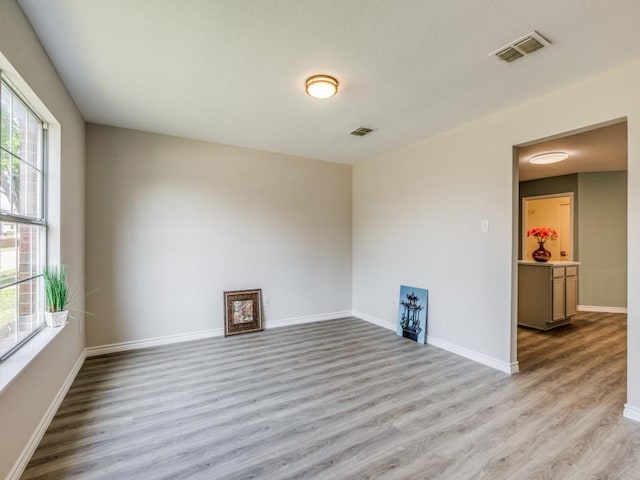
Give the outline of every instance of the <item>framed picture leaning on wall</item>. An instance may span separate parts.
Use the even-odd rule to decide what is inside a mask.
[[[428,304],[428,290],[425,289],[401,285],[400,293],[397,328],[397,335],[413,340],[421,344],[426,344],[427,328]]]
[[[225,336],[227,336],[264,330],[263,320],[261,288],[252,290],[224,291],[225,315]]]

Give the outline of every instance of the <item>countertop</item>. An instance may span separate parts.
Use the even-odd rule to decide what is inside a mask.
[[[575,266],[579,265],[579,262],[569,261],[550,261],[546,262],[524,261],[522,260],[517,263],[520,265],[525,265],[545,267],[564,266]]]

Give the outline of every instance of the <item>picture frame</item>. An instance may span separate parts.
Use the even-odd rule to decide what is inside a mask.
[[[397,335],[415,341],[420,344],[425,344],[427,335],[428,303],[428,290],[411,286],[401,285],[398,308]]]
[[[264,329],[262,301],[262,296],[261,289],[248,290],[224,291],[225,317],[225,324],[224,337],[228,336],[265,330]]]

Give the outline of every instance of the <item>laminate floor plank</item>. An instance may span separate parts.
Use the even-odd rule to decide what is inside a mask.
[[[524,328],[518,331],[520,373],[510,376],[432,346],[421,346],[361,320],[350,318],[269,330],[248,335],[203,340],[88,358],[80,371],[24,473],[23,480],[99,480],[122,479],[164,480],[309,479],[605,479],[640,480],[640,425],[622,418],[626,381],[626,317],[620,314],[580,313],[572,324],[546,333]]]

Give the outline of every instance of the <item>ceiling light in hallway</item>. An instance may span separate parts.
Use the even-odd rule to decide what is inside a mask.
[[[567,159],[569,155],[564,152],[550,152],[548,153],[538,154],[531,157],[529,162],[533,164],[550,164],[559,162]]]

